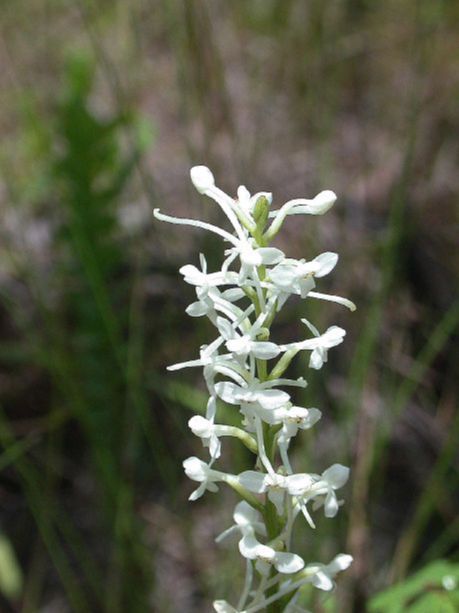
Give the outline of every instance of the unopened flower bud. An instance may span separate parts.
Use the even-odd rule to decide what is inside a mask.
[[[266,223],[268,219],[270,203],[268,199],[265,195],[261,195],[257,200],[255,204],[253,216],[257,226],[263,230]]]
[[[190,174],[191,180],[193,184],[199,193],[203,194],[209,189],[215,185],[214,177],[210,169],[203,165],[191,167]]]

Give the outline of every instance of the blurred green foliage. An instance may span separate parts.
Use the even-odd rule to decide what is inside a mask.
[[[51,516],[42,528],[50,554],[54,558],[71,603],[76,610],[145,611],[153,582],[150,557],[142,542],[142,526],[134,508],[139,466],[145,459],[145,436],[141,435],[142,424],[149,429],[150,424],[137,417],[147,411],[146,389],[142,371],[133,352],[131,318],[136,315],[129,301],[134,278],[128,274],[131,263],[121,237],[118,206],[125,187],[129,183],[148,140],[144,124],[140,125],[135,116],[122,113],[103,117],[90,107],[95,65],[91,57],[79,54],[71,57],[66,68],[66,82],[59,93],[53,118],[46,129],[32,106],[25,107],[26,142],[33,154],[39,156],[40,173],[46,179],[31,192],[38,199],[58,202],[53,222],[52,249],[57,256],[49,287],[57,295],[51,300],[41,294],[40,281],[29,274],[28,279],[44,328],[34,332],[36,321],[19,320],[19,327],[31,342],[29,358],[46,370],[53,389],[51,401],[55,408],[49,413],[49,431],[45,462],[50,462],[51,472],[44,476],[34,470],[20,452],[17,461],[25,480],[24,490],[33,489],[35,514],[59,503],[61,453],[66,445],[72,446],[82,433],[92,455],[96,492],[92,511],[94,524],[107,541],[109,556],[99,570],[94,562],[88,563],[92,555],[61,507],[47,511]],[[124,153],[122,130],[128,127],[136,137],[134,150]],[[64,561],[68,554],[59,543],[61,538],[79,562],[75,570]],[[6,421],[3,425],[4,442],[11,438],[10,451],[21,443],[13,444]],[[90,593],[75,579],[81,572],[85,574]],[[69,419],[70,429],[55,428]],[[35,605],[29,602],[28,609],[33,610]]]
[[[459,565],[439,560],[428,565],[403,582],[397,584],[374,597],[369,604],[368,610],[372,613],[426,613],[430,612],[453,613],[459,609]]]

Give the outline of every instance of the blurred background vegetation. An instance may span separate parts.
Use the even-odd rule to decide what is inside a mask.
[[[190,166],[202,162],[213,168],[219,185],[231,192],[242,182],[252,191],[273,190],[275,203],[333,188],[340,201],[326,218],[288,222],[279,243],[294,257],[314,257],[319,251],[338,250],[342,260],[334,275],[321,286],[355,300],[358,312],[294,303],[283,311],[278,333],[296,339],[299,316],[308,314],[321,327],[337,322],[348,330],[345,344],[332,354],[328,368],[308,377],[311,385],[295,399],[299,405],[320,407],[325,415],[321,427],[295,445],[296,466],[318,473],[336,460],[352,467],[352,481],[345,492],[346,504],[337,521],[319,520],[317,533],[299,531],[296,545],[307,560],[327,560],[340,550],[355,556],[353,568],[340,581],[336,599],[304,595],[311,611],[395,613],[405,611],[459,611],[458,364],[459,280],[459,4],[453,0],[73,0],[16,0],[1,3],[0,34],[1,126],[0,167],[0,612],[199,612],[209,610],[211,598],[236,592],[241,570],[234,544],[218,550],[212,538],[231,523],[232,493],[186,502],[192,486],[182,475],[181,460],[202,450],[185,425],[192,414],[204,410],[206,397],[198,371],[165,375],[165,365],[192,357],[213,332],[205,322],[186,320],[184,309],[194,296],[176,272],[183,263],[197,263],[200,250],[216,265],[221,247],[203,234],[153,222],[152,208],[217,221],[219,211],[194,193],[187,174]],[[247,468],[248,457],[235,445],[225,444],[226,462]],[[298,375],[305,372],[306,362],[297,363]]]

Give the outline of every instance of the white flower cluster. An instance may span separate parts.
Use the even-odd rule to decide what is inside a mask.
[[[283,388],[306,387],[304,378],[292,379],[282,377],[294,356],[302,351],[310,351],[309,368],[320,369],[327,360],[328,350],[342,342],[346,332],[334,325],[321,334],[308,320],[303,319],[310,338],[286,344],[277,344],[270,339],[270,328],[277,313],[291,295],[337,302],[353,310],[355,306],[347,299],[315,291],[316,280],[332,271],[339,259],[336,253],[325,252],[310,261],[287,258],[281,250],[268,246],[288,216],[303,214],[320,215],[328,211],[337,198],[332,191],[323,191],[314,198],[291,200],[277,210],[271,211],[272,195],[265,192],[250,195],[245,186],[239,186],[235,200],[217,187],[208,167],[198,166],[191,169],[191,180],[199,192],[211,198],[221,207],[232,227],[231,232],[206,222],[167,216],[155,210],[156,218],[168,222],[199,227],[219,235],[229,244],[220,271],[208,272],[205,256],[200,255],[200,269],[188,264],[180,269],[185,281],[195,287],[197,300],[185,310],[192,317],[206,316],[216,328],[217,336],[213,342],[201,347],[199,358],[171,366],[170,370],[192,367],[202,367],[209,394],[205,416],[197,415],[188,420],[190,428],[208,449],[210,457],[208,464],[194,456],[183,462],[187,476],[200,484],[189,497],[196,501],[206,490],[216,492],[220,483],[226,483],[236,490],[242,499],[235,508],[233,525],[216,540],[237,533],[240,554],[246,559],[246,581],[236,608],[222,600],[214,601],[214,610],[220,613],[255,613],[276,602],[286,611],[301,611],[296,601],[301,587],[309,582],[321,590],[332,590],[334,575],[350,566],[351,556],[339,553],[330,564],[306,564],[301,557],[291,551],[293,524],[300,514],[315,528],[311,512],[323,507],[325,516],[330,518],[336,515],[341,504],[335,492],[347,482],[349,469],[339,464],[332,465],[321,474],[294,473],[288,453],[290,443],[299,431],[313,427],[322,415],[318,409],[294,406],[290,394]],[[214,463],[221,455],[221,439],[226,436],[236,437],[254,453],[254,470],[247,470],[238,475],[215,470]],[[217,399],[239,408],[242,417],[240,428],[219,423],[217,419]]]

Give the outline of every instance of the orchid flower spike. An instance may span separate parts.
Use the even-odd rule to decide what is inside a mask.
[[[317,292],[316,285],[338,265],[338,255],[331,251],[296,260],[271,243],[289,216],[325,214],[334,204],[337,196],[330,190],[322,191],[312,198],[296,198],[274,209],[272,193],[265,191],[252,193],[242,184],[233,196],[219,188],[211,171],[206,165],[195,165],[189,173],[196,191],[217,204],[227,221],[226,228],[198,219],[172,217],[154,209],[157,220],[211,232],[224,242],[221,265],[211,271],[204,255],[199,254],[199,262],[183,265],[179,271],[196,296],[185,310],[192,318],[205,317],[216,332],[189,360],[168,367],[171,372],[186,368],[201,368],[209,399],[188,422],[189,428],[207,450],[210,458],[208,463],[195,456],[184,459],[185,474],[199,485],[188,498],[195,502],[208,491],[218,493],[221,485],[229,485],[240,498],[233,511],[233,524],[215,539],[218,543],[235,534],[245,567],[245,577],[240,596],[234,605],[223,599],[214,599],[213,608],[216,613],[256,613],[285,597],[284,613],[303,611],[299,604],[299,591],[306,583],[326,592],[334,588],[336,575],[350,565],[352,557],[341,553],[328,564],[313,562],[306,565],[302,555],[292,550],[294,524],[303,516],[310,527],[315,528],[308,506],[314,510],[323,506],[326,518],[335,517],[342,503],[335,493],[348,481],[349,469],[337,462],[320,474],[305,472],[306,466],[296,468],[289,453],[292,440],[306,430],[314,432],[321,417],[320,409],[295,406],[294,394],[308,384],[304,377],[290,378],[285,373],[298,352],[309,351],[309,368],[317,371],[327,363],[329,350],[343,342],[346,331],[332,324],[322,333],[307,319],[302,319],[310,333],[306,339],[279,343],[271,332],[276,316],[293,295],[310,305],[310,299],[336,303],[355,311],[355,305],[345,297]],[[215,468],[224,455],[223,437],[229,437],[249,448],[252,460],[239,475]]]

